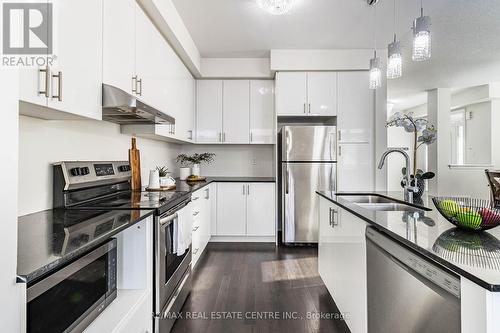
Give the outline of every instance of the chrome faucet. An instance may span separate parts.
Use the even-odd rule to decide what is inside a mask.
[[[399,153],[403,155],[405,159],[406,165],[406,183],[404,189],[404,193],[405,201],[410,202],[408,203],[413,203],[413,194],[419,191],[418,187],[411,185],[410,172],[410,158],[404,148],[390,148],[382,154],[380,161],[378,165],[378,169],[382,169],[384,165],[386,159],[389,154],[394,153]]]

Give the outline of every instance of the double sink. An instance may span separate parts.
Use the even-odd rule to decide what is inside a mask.
[[[417,207],[404,203],[400,201],[379,195],[375,194],[340,194],[340,193],[336,195],[360,207],[368,210],[379,211],[397,211],[418,212],[424,210],[429,210],[423,207]]]

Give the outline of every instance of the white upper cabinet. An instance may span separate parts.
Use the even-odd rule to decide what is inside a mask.
[[[254,144],[270,144],[275,142],[274,129],[274,103],[273,80],[197,80],[196,115],[196,143]]]
[[[223,120],[222,118],[223,128],[222,140],[224,143],[245,144],[249,143],[249,121],[250,95],[249,97],[250,88],[248,80],[225,80],[223,83]]]
[[[270,80],[250,80],[250,143],[255,144],[271,144],[275,143],[274,118],[274,81]]]
[[[57,47],[54,50],[57,56],[57,61],[51,69],[52,74],[51,81],[51,95],[48,106],[52,108],[86,117],[100,120],[102,116],[102,96],[101,92],[102,72],[102,0],[90,0],[85,2],[74,0],[52,0],[56,26],[53,31]],[[92,24],[89,24],[89,18],[92,18]]]
[[[276,115],[306,115],[308,111],[307,106],[307,73],[303,72],[280,72],[276,74]]]
[[[53,0],[53,53],[57,58],[49,68],[40,68],[31,70],[22,70],[20,78],[20,99],[29,102],[64,112],[58,113],[41,110],[37,116],[50,119],[66,119],[73,115],[79,117],[102,119],[101,103],[102,59],[102,0],[79,1],[75,0]]]
[[[276,203],[275,198],[275,183],[251,183],[247,185],[247,219],[246,236],[274,236],[276,223],[275,212]]]
[[[196,111],[196,141],[199,143],[218,143],[222,142],[222,123],[223,83],[219,80],[198,80],[196,92],[197,96]]]
[[[333,116],[337,115],[337,73],[333,72],[311,72],[307,74],[307,84],[308,114],[311,115]]]
[[[169,100],[179,97],[173,95],[168,89],[168,84],[169,64],[168,60],[170,48],[163,37],[142,10],[136,10],[136,63],[137,85],[137,93],[140,99],[145,102],[166,113],[168,113]]]
[[[337,98],[337,73],[333,72],[281,72],[276,74],[276,111],[277,115],[308,116],[313,116],[317,115],[324,116],[336,116],[338,105]]]
[[[135,91],[135,41],[135,28],[136,11],[141,10],[134,0],[104,0],[103,7],[103,83],[111,85],[121,89],[131,94]],[[127,24],[122,23],[127,22]]]
[[[338,138],[339,143],[347,143],[351,142],[356,143],[365,143],[372,142],[375,106],[374,103],[374,91],[368,88],[369,75],[367,71],[359,71],[357,72],[340,72],[338,75],[339,89],[339,105],[337,121]]]

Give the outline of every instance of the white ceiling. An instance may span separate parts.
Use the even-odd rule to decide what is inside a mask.
[[[374,24],[373,8],[367,5],[365,0],[298,0],[292,11],[282,16],[273,16],[261,10],[254,0],[173,0],[176,7],[203,57],[269,57],[269,49],[328,49],[371,48],[374,44],[373,30]],[[389,81],[389,98],[399,109],[425,102],[425,90],[437,87],[460,87],[486,83],[500,80],[500,0],[424,0],[425,12],[432,18],[433,55],[431,61],[423,63],[412,63],[410,58],[411,46],[411,22],[419,13],[419,0],[396,0],[398,8],[397,21],[397,31],[401,38],[405,55],[403,78]],[[393,36],[393,0],[380,0],[377,10],[377,47],[384,48]]]

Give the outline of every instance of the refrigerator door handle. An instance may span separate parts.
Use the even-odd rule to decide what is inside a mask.
[[[289,174],[287,166],[285,166],[285,194],[289,194]]]
[[[336,134],[335,132],[331,132],[329,136],[329,143],[330,161],[336,161]]]

